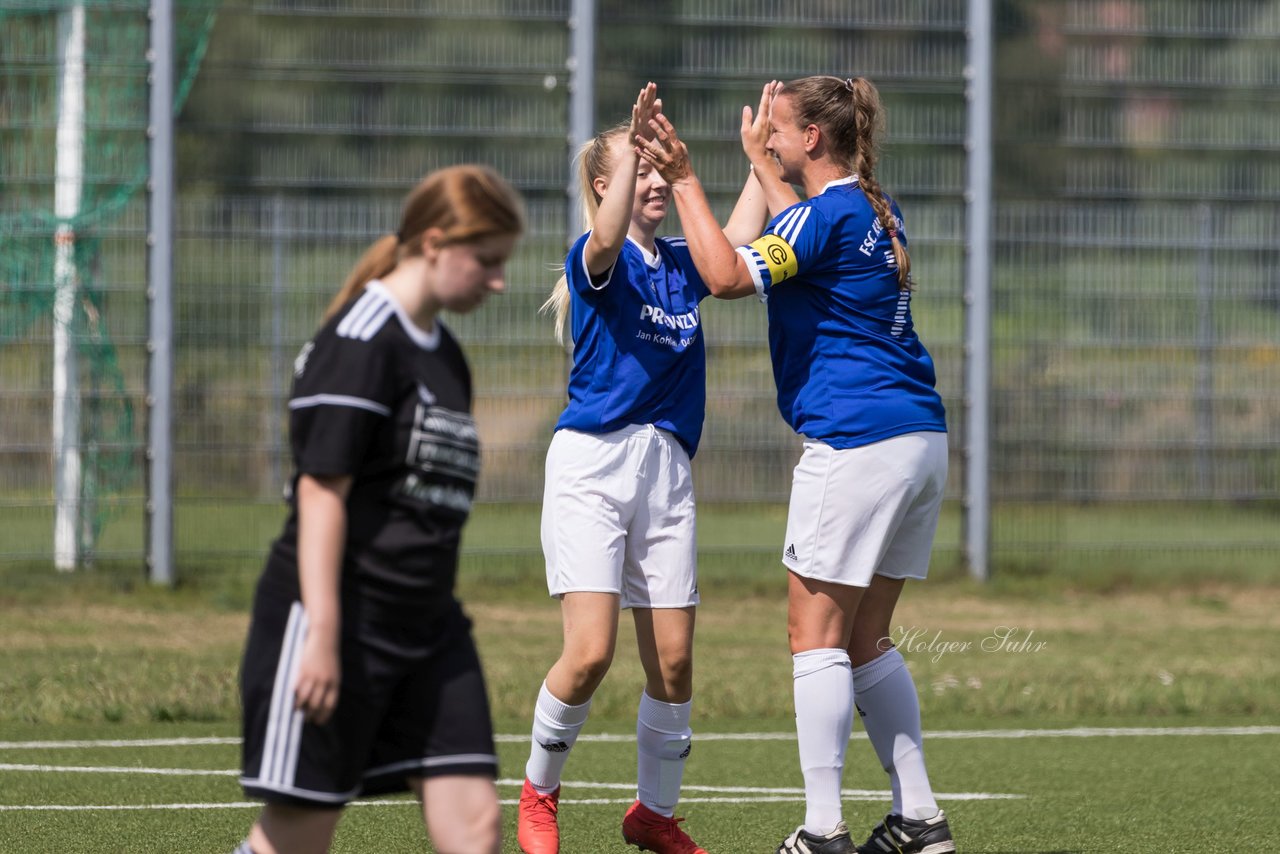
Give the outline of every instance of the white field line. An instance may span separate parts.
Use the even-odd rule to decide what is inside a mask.
[[[0,771],[47,773],[84,773],[158,775],[165,776],[238,776],[240,770],[225,770],[107,766],[89,766],[37,765],[0,763]]]
[[[928,732],[924,733],[925,740],[950,739],[1016,739],[1042,737],[1072,737],[1089,738],[1137,736],[1142,737],[1165,736],[1241,736],[1280,735],[1280,726],[1258,725],[1254,726],[1220,727],[1145,727],[1119,728],[1089,727],[1058,729],[974,730],[961,730]]]
[[[65,766],[0,764],[0,771],[13,771],[43,773],[80,773],[143,774],[173,776],[239,776],[239,770],[188,769],[103,766]],[[771,795],[784,796],[781,800],[792,800],[803,795],[803,789],[792,787],[752,787],[684,785],[681,792],[767,796]],[[635,783],[617,783],[579,781],[564,783],[572,789],[597,789],[635,792]],[[937,797],[958,800],[1016,799],[1024,796],[1011,794],[973,793],[938,793]],[[853,800],[882,798],[891,793],[862,789],[844,789],[841,796]],[[521,787],[523,779],[497,779],[498,786]],[[565,800],[564,803],[591,803],[595,801],[581,801]],[[682,802],[690,799],[682,797]]]
[[[1018,739],[1044,737],[1070,737],[1087,738],[1110,737],[1200,736],[1247,736],[1280,735],[1280,726],[1258,725],[1223,727],[1118,727],[1114,728],[1082,727],[1059,729],[1014,729],[929,731],[925,733],[925,740],[972,739]],[[0,741],[0,750],[186,746],[201,745],[239,745],[241,741],[238,737],[188,738],[114,740]],[[725,741],[787,741],[796,739],[794,732],[704,733],[694,731],[698,742]],[[584,734],[578,738],[578,742],[617,743],[634,743],[634,734]],[[499,743],[522,743],[528,740],[529,734],[500,734],[495,737]],[[865,733],[859,731],[852,734],[852,738],[865,740]]]
[[[262,803],[254,801],[233,801],[229,802],[152,804],[74,804],[0,805],[0,813],[40,811],[58,812],[91,811],[207,810],[214,809],[262,809]],[[680,804],[745,804],[768,803],[804,803],[804,796],[802,790],[793,795],[774,795],[735,797],[681,797]],[[632,792],[623,798],[565,798],[560,800],[561,804],[590,806],[599,805],[630,805],[635,800]],[[976,793],[956,794],[936,793],[939,801],[1022,799],[1022,795]],[[418,807],[417,801],[399,798],[385,800],[357,801],[350,803],[349,807],[406,806]],[[884,802],[891,796],[888,791],[862,795],[842,794],[842,801]],[[518,805],[518,798],[500,799],[500,805],[509,807]]]
[[[59,812],[94,811],[139,811],[162,810],[193,810],[255,808],[262,809],[262,802],[226,802],[222,803],[189,803],[117,805],[0,805],[0,812],[40,811]],[[386,801],[388,805],[398,802]]]
[[[1162,727],[983,730],[934,731],[926,734],[926,739],[1019,739],[1040,737],[1205,736],[1243,736],[1280,735],[1280,725],[1230,727]],[[232,737],[0,742],[0,750],[221,745],[238,745],[241,739]],[[682,789],[693,797],[682,797],[682,803],[759,803],[804,801],[802,788],[725,787],[688,785]],[[0,812],[27,811],[134,811],[151,810],[260,809],[259,801],[234,802],[106,805],[0,805]],[[147,774],[171,776],[236,776],[238,770],[155,768],[116,766],[72,766],[0,764],[0,771],[71,773]],[[585,805],[629,804],[633,798],[634,784],[575,782],[565,784],[572,788],[628,791],[625,798],[564,799],[561,803]],[[701,741],[794,741],[795,733],[702,733],[696,737]],[[1025,795],[994,793],[937,793],[940,800],[977,800],[1022,799]],[[841,793],[844,801],[883,801],[890,793],[848,788]],[[595,734],[581,737],[580,742],[632,742],[633,735]],[[411,799],[355,801],[349,806],[417,806]],[[499,742],[525,742],[527,734],[496,736]],[[506,779],[497,781],[502,786],[520,786],[523,780]],[[502,805],[511,806],[519,802],[515,799],[501,800]],[[864,733],[854,733],[853,738],[866,738]]]
[[[195,738],[142,739],[132,740],[73,740],[51,741],[0,741],[0,749],[8,750],[31,749],[116,748],[139,747],[189,746],[200,745],[239,745],[242,740],[238,737],[201,737]]]
[[[973,739],[1020,739],[1042,737],[1075,737],[1086,738],[1136,736],[1208,736],[1212,735],[1237,736],[1280,735],[1280,726],[1259,726],[1230,727],[1148,727],[1114,728],[1083,727],[1063,729],[969,730],[929,731],[924,733],[925,740]],[[702,733],[694,730],[694,741],[795,741],[795,732],[719,733]],[[634,734],[590,734],[579,736],[578,742],[634,742]],[[527,742],[530,736],[525,734],[495,736],[498,742]],[[866,740],[866,732],[856,731],[851,734],[851,740]]]
[[[804,801],[803,788],[771,788],[683,786],[681,804],[799,803]],[[63,812],[82,811],[208,810],[213,809],[261,809],[262,803],[254,801],[235,801],[231,802],[195,803],[81,805],[0,805],[0,812],[37,811]],[[564,798],[559,803],[574,805],[630,805],[634,799],[634,784],[614,784],[566,782],[569,787],[614,789],[628,791],[624,798]],[[966,801],[1023,799],[1025,795],[988,793],[937,793],[936,797],[943,801]],[[882,801],[890,797],[890,792],[842,789],[842,801]],[[413,799],[396,798],[383,800],[358,800],[347,806],[419,806]],[[738,797],[686,796],[690,792],[711,792],[736,793]],[[520,786],[523,780],[499,780],[499,785]],[[518,804],[518,798],[500,800],[501,805],[510,807]]]
[[[115,805],[0,805],[0,812],[40,811],[57,812],[182,810],[247,809],[262,809],[262,802],[241,801],[240,802]],[[791,797],[770,796],[750,798],[715,798],[681,797],[680,804],[699,803],[725,803],[734,804],[757,803],[803,803],[803,794]],[[630,805],[634,800],[634,795],[625,798],[561,799],[560,804],[585,805]],[[401,799],[389,799],[374,801],[357,801],[350,803],[347,807],[363,807],[418,806],[417,801]],[[874,798],[850,797],[845,800],[884,801],[890,796],[886,793],[877,793]],[[519,799],[501,799],[500,805],[510,807],[517,805]]]

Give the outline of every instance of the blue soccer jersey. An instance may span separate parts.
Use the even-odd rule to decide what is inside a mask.
[[[779,410],[795,432],[838,448],[853,448],[914,431],[946,432],[944,407],[935,389],[936,379],[933,361],[913,329],[909,291],[901,290],[890,239],[855,178],[830,183],[821,194],[791,207],[772,220],[762,237],[737,251],[746,259],[769,314],[769,337]],[[899,238],[905,245],[906,237],[899,208],[890,200]]]
[[[653,257],[628,237],[614,266],[606,274],[593,278],[586,269],[584,251],[590,231],[575,242],[567,256],[565,268],[570,291],[574,353],[568,391],[569,403],[555,427],[602,434],[634,424],[652,424],[673,433],[691,457],[696,451],[704,422],[706,395],[705,345],[701,334],[699,304],[709,293],[695,269],[684,239],[660,238],[656,241],[657,255]]]

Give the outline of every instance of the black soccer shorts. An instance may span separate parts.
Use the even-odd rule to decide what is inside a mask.
[[[407,778],[458,775],[497,777],[498,767],[486,690],[468,619],[455,601],[429,617],[419,613],[412,622],[390,617],[385,609],[344,600],[340,696],[334,715],[322,727],[306,721],[294,707],[293,687],[306,631],[306,617],[302,604],[262,583],[258,590],[241,671],[243,714],[243,787],[247,795],[270,802],[336,808],[359,796],[408,790]]]

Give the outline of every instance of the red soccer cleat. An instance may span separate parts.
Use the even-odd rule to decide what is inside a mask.
[[[685,819],[666,817],[654,812],[637,800],[627,811],[623,819],[622,828],[624,840],[629,844],[638,846],[642,850],[652,851],[656,854],[708,854],[697,844],[677,825]]]
[[[520,850],[526,854],[559,854],[559,834],[557,821],[558,801],[560,786],[548,794],[542,794],[536,791],[528,779],[525,779],[521,793],[518,809],[517,837]]]

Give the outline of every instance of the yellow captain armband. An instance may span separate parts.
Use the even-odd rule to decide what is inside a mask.
[[[775,285],[795,275],[798,270],[798,262],[794,249],[784,240],[776,235],[766,234],[748,245],[762,258],[770,274],[771,284]]]

